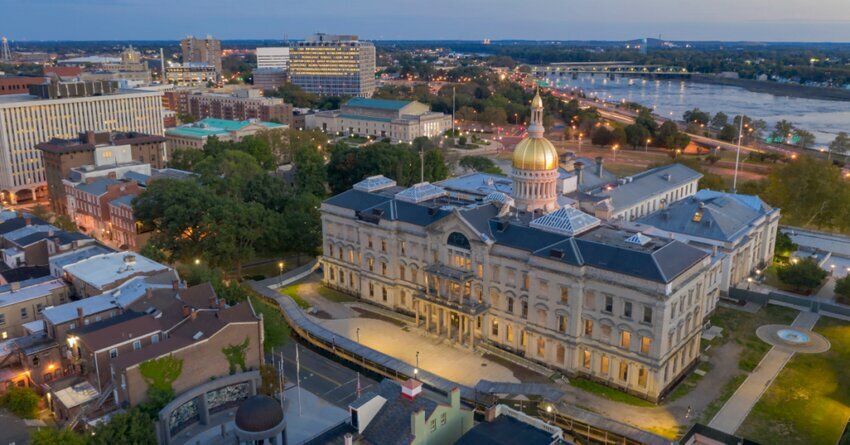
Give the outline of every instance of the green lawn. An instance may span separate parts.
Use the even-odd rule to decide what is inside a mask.
[[[620,177],[633,175],[647,169],[643,166],[627,163],[621,163],[607,162],[605,165],[605,169],[617,176]]]
[[[610,387],[596,382],[581,378],[570,379],[570,384],[578,388],[610,400],[635,406],[646,407],[654,407],[656,405],[648,401]]]
[[[287,343],[290,337],[290,328],[280,311],[279,307],[266,302],[265,300],[252,296],[251,295],[250,299],[255,311],[263,316],[264,336],[264,349],[267,353]]]
[[[291,297],[301,309],[306,309],[312,306],[302,298],[299,294],[299,287],[302,285],[291,285],[284,288],[278,289],[278,292],[284,295]]]
[[[768,305],[755,314],[719,306],[711,317],[712,324],[723,328],[723,336],[710,343],[716,346],[732,340],[743,347],[738,365],[739,369],[750,372],[754,369],[769,350],[771,346],[758,338],[755,332],[758,327],[767,324],[791,324],[800,311],[780,306]]]
[[[351,302],[356,301],[356,298],[348,294],[329,288],[325,286],[318,286],[317,293],[328,300],[339,303]]]
[[[753,409],[737,433],[760,443],[779,445],[833,445],[837,443],[843,432],[850,416],[850,332],[850,323],[833,319],[821,318],[815,330],[826,337],[831,342],[831,350],[821,354],[796,354],[778,376]]]

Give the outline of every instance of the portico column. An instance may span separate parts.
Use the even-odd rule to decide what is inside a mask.
[[[468,324],[467,325],[469,333],[469,347],[474,350],[474,346],[475,328],[473,318],[474,317],[470,316],[467,319]]]
[[[437,319],[437,334],[438,336],[442,336],[442,330],[444,314],[443,315],[444,310],[443,309],[438,307],[436,315]]]
[[[415,324],[418,329],[420,322],[420,304],[418,300],[414,300],[415,321]]]
[[[430,303],[424,303],[426,314],[426,332],[430,332],[432,314]]]

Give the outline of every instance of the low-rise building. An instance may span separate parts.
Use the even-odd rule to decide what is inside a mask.
[[[286,125],[252,119],[238,121],[210,118],[206,118],[197,122],[167,129],[166,136],[169,152],[173,153],[175,150],[188,149],[202,150],[209,137],[214,137],[221,141],[230,141],[237,142],[246,136],[254,135],[262,131],[273,129],[285,129]]]
[[[255,89],[242,89],[229,94],[180,90],[165,93],[168,98],[168,103],[172,110],[183,115],[189,115],[198,120],[208,118],[232,120],[240,120],[257,119],[262,121],[279,123],[289,125],[292,117],[292,106],[279,98],[262,97],[262,91]]]
[[[109,172],[123,165],[133,165],[135,169],[140,165],[148,164],[155,168],[163,168],[167,160],[166,139],[161,136],[130,132],[123,133],[115,132],[106,132],[98,133],[90,131],[79,134],[78,138],[68,139],[55,138],[47,142],[36,145],[44,165],[49,199],[54,211],[59,214],[68,214],[65,179],[75,182],[83,181],[88,177],[107,176]]]
[[[698,188],[698,183],[703,175],[681,164],[670,164],[619,179],[615,182],[604,184],[597,188],[576,195],[582,209],[602,219],[610,220],[633,221],[695,194]]]
[[[111,252],[92,256],[74,263],[62,266],[65,278],[71,285],[75,294],[81,298],[101,294],[117,287],[134,277],[162,275],[177,281],[176,272],[171,267],[158,263],[143,256],[128,252]]]
[[[391,379],[384,379],[379,384],[375,391],[363,395],[350,405],[351,425],[355,431],[351,443],[375,444],[394,443],[404,443],[412,445],[437,444],[454,444],[474,426],[473,411],[460,403],[460,391],[457,387],[449,393],[446,402],[440,403],[422,395],[422,383],[412,379],[399,383]]]
[[[25,281],[13,283],[0,287],[0,340],[27,335],[23,325],[41,319],[41,314],[44,309],[51,306],[63,304],[70,298],[69,290],[64,281],[50,277],[44,277]]]
[[[419,136],[430,137],[439,136],[451,127],[451,117],[443,113],[430,111],[428,105],[415,101],[354,98],[349,101],[338,110],[326,111],[315,113],[316,126],[328,134],[371,136],[381,139],[387,138],[395,142],[410,142]]]
[[[257,68],[252,74],[254,87],[263,90],[275,90],[285,85],[288,79],[288,75],[286,70],[279,68]]]
[[[139,195],[143,190],[136,181],[123,179],[119,180],[112,177],[92,178],[85,182],[72,185],[66,183],[66,195],[68,199],[68,214],[81,230],[103,240],[112,240],[112,212],[110,203],[121,197],[127,196],[134,197]]]
[[[638,219],[632,227],[650,236],[661,235],[677,239],[722,257],[719,276],[711,278],[720,281],[720,290],[726,292],[731,287],[741,283],[754,273],[758,273],[772,263],[780,216],[780,209],[769,206],[757,196],[718,192],[710,190],[701,190],[692,196],[674,203],[654,213]]]
[[[0,76],[0,95],[23,94],[27,94],[29,90],[29,85],[39,84],[43,83],[45,79],[42,77],[14,76]]]
[[[165,79],[167,83],[178,86],[211,86],[219,83],[220,78],[215,66],[204,63],[184,63],[180,64],[170,63],[165,69]]]

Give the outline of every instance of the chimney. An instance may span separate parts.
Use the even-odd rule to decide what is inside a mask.
[[[25,224],[26,226],[30,226],[32,225],[32,221],[30,217],[26,217],[25,220]]]
[[[10,283],[10,292],[15,292],[20,290],[20,282],[14,282]]]
[[[576,161],[574,165],[576,173],[577,179],[577,186],[582,184],[583,178],[583,169],[584,163],[580,161]]]
[[[111,179],[117,179],[117,175],[116,172],[109,172],[107,175],[108,178]]]
[[[416,398],[420,394],[422,390],[422,383],[418,381],[411,378],[406,381],[402,384],[402,396],[407,399],[412,400]]]
[[[84,324],[84,315],[83,308],[81,307],[77,307],[77,312],[78,324],[81,328]]]
[[[603,173],[603,157],[599,156],[595,158],[597,167],[597,176],[602,177]]]
[[[218,301],[218,308],[221,309],[225,309],[226,307],[226,300],[222,298],[219,298]]]
[[[96,145],[96,139],[95,132],[93,131],[86,131],[85,135],[85,139],[86,143],[92,145]]]
[[[488,407],[486,411],[485,412],[485,422],[489,423],[495,421],[498,416],[497,407],[499,405],[493,405],[489,407]]]
[[[148,287],[146,290],[146,298],[151,299],[153,295],[153,288]]]
[[[193,310],[191,312],[191,319],[192,321],[196,320],[198,312],[199,311]]]
[[[179,280],[172,280],[172,289],[177,290],[179,289]]]
[[[353,435],[350,433],[346,433],[344,436],[344,445],[353,445]]]
[[[187,305],[183,305],[182,308],[182,317],[185,318],[190,316],[192,312],[191,308]]]
[[[209,308],[216,308],[218,305],[216,300],[218,299],[215,297],[209,297]]]

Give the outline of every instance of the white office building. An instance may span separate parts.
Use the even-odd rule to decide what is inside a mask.
[[[71,84],[38,85],[37,95],[27,94],[0,96],[0,201],[15,203],[18,197],[25,199],[47,195],[46,180],[41,153],[35,145],[57,138],[69,139],[87,131],[103,132],[118,131],[126,132],[132,131],[155,135],[163,135],[162,92],[117,89],[117,83],[105,86],[106,82],[79,82]]]
[[[264,69],[273,68],[286,70],[288,68],[290,53],[290,47],[263,47],[256,49],[257,65],[258,69]]]

